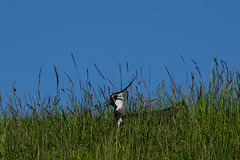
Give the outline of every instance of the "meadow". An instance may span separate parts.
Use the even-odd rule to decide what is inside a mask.
[[[196,74],[195,72],[186,73],[186,85],[182,86],[177,83],[173,74],[166,68],[171,83],[166,86],[165,81],[160,81],[158,87],[150,91],[150,84],[143,79],[141,71],[137,72],[137,79],[128,90],[127,110],[131,113],[149,113],[143,116],[128,117],[123,120],[123,124],[119,127],[115,126],[113,110],[111,106],[104,106],[103,102],[108,99],[112,91],[111,81],[103,75],[96,65],[95,65],[100,77],[110,85],[94,87],[87,79],[84,84],[79,80],[79,84],[74,84],[73,80],[66,74],[71,85],[71,88],[62,88],[59,84],[59,78],[57,68],[55,68],[56,80],[56,96],[41,97],[40,89],[41,79],[41,69],[39,73],[38,91],[35,94],[28,97],[20,97],[17,93],[17,89],[13,87],[13,96],[7,96],[7,101],[2,102],[3,92],[0,96],[1,117],[0,120],[0,159],[112,159],[161,159],[192,159],[196,160],[213,159],[240,159],[240,103],[239,99],[240,95],[240,72],[235,68],[230,68],[225,61],[214,58],[209,82],[204,82],[204,76],[201,72],[196,62],[194,60]],[[76,89],[81,89],[81,96],[77,97],[75,93]],[[77,64],[72,56],[75,68],[77,71]],[[63,96],[67,102],[60,101]],[[121,76],[122,71],[120,66],[119,71]],[[149,80],[151,75],[149,72]]]

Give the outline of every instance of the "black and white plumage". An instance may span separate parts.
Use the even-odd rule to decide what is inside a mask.
[[[120,123],[121,125],[122,119],[126,114],[125,100],[126,98],[126,90],[129,88],[136,78],[136,76],[129,84],[127,87],[122,90],[118,92],[113,93],[110,97],[108,101],[104,102],[107,103],[113,106],[114,108],[114,110],[116,121],[119,127]]]
[[[125,103],[126,97],[126,92],[128,88],[129,88],[136,78],[136,76],[129,84],[127,87],[122,90],[118,92],[113,93],[110,97],[105,103],[106,104],[112,105],[114,108],[114,112],[116,120],[117,125],[120,126],[121,122],[123,121],[123,117],[130,116],[130,117],[143,116],[147,116],[148,114],[148,112],[140,113],[132,113],[128,114],[126,111]],[[159,114],[166,116],[166,112],[167,113],[171,114],[171,111],[175,111],[173,109],[176,107],[169,107],[161,110],[152,111],[152,113]],[[186,104],[184,101],[181,103],[175,105],[182,105],[186,106]]]

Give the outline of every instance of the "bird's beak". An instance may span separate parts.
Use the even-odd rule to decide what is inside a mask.
[[[110,105],[111,103],[111,99],[108,100],[102,104],[106,105]]]

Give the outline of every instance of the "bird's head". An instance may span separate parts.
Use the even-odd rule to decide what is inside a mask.
[[[124,104],[125,104],[126,95],[126,91],[134,81],[137,78],[135,77],[129,84],[127,87],[122,90],[118,92],[113,93],[110,97],[109,100],[106,101],[105,104],[108,104],[113,106],[116,111],[118,111],[123,108],[125,108]]]

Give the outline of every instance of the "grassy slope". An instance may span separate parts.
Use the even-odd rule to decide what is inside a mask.
[[[16,96],[9,100],[7,107],[0,121],[0,157],[3,159],[240,159],[240,142],[239,138],[240,128],[239,93],[239,73],[223,68],[223,72],[218,71],[218,67],[212,71],[212,78],[207,89],[202,82],[198,85],[194,84],[195,80],[193,74],[189,92],[181,93],[175,83],[172,83],[172,94],[167,94],[164,90],[164,83],[156,90],[155,101],[151,101],[146,97],[142,98],[140,90],[137,91],[137,99],[132,96],[129,99],[129,112],[132,112],[134,104],[138,106],[137,110],[141,110],[148,107],[156,108],[171,104],[172,109],[165,112],[152,112],[147,116],[141,116],[124,119],[124,124],[119,128],[114,125],[114,118],[110,112],[99,111],[108,117],[98,114],[93,114],[90,110],[83,107],[79,110],[67,110],[62,113],[60,109],[57,113],[50,109],[50,104],[53,106],[64,107],[58,103],[57,98],[52,102],[41,103],[42,110],[38,113],[34,112],[37,103],[32,103],[33,110],[32,114],[22,118],[16,110],[14,111],[10,108],[13,106],[20,108],[20,98]],[[89,106],[92,97],[87,94],[78,103],[74,96],[69,96],[69,102],[67,108],[75,106]],[[8,113],[12,116],[8,117],[6,113]]]

